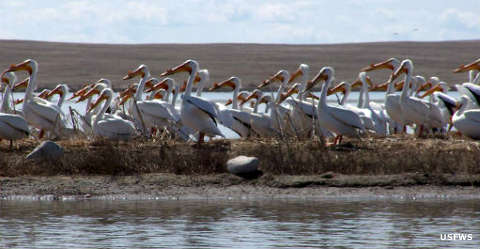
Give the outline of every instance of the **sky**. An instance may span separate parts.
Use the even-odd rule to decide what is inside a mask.
[[[253,1],[249,0],[185,0],[163,1],[135,0],[112,0],[108,1],[86,0],[55,1],[51,0],[0,0],[0,39],[44,40],[49,41],[98,43],[253,43],[314,44],[364,42],[381,41],[430,41],[480,39],[480,0],[459,0],[455,1],[437,0],[293,0],[286,1],[278,0]]]

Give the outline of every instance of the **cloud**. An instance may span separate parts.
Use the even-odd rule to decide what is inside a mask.
[[[478,39],[480,32],[480,18],[476,17],[480,10],[480,3],[475,0],[465,0],[462,5],[426,0],[422,1],[362,0],[331,1],[327,0],[310,1],[268,0],[263,1],[245,0],[178,0],[174,1],[120,0],[105,1],[83,0],[64,1],[48,0],[41,1],[29,0],[22,1],[4,0],[0,2],[1,28],[0,39],[25,39],[74,42],[133,43],[179,42],[183,43],[214,42],[304,43],[325,43],[403,40],[427,40]]]

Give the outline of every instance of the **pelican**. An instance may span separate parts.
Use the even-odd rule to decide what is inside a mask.
[[[38,63],[32,59],[28,59],[23,62],[15,65],[11,65],[5,72],[23,71],[27,71],[29,75],[29,80],[24,99],[23,111],[25,119],[32,126],[41,130],[38,138],[42,138],[44,130],[54,133],[58,138],[61,134],[61,132],[65,127],[65,123],[63,119],[63,114],[60,108],[50,102],[40,98],[33,96],[33,92],[36,88],[36,81],[38,69]]]
[[[398,132],[398,128],[401,127],[402,131],[405,132],[405,127],[406,123],[402,114],[402,110],[400,104],[400,94],[395,93],[396,87],[394,79],[391,76],[386,83],[387,87],[385,98],[385,108],[387,115],[388,113],[390,127],[392,127],[393,133]],[[369,65],[361,70],[366,72],[381,69],[386,69],[390,70],[394,72],[398,69],[400,65],[400,61],[396,58],[391,58],[384,61],[374,64]]]
[[[166,128],[171,123],[175,124],[180,121],[180,116],[172,111],[172,106],[167,102],[159,100],[142,100],[142,94],[144,90],[145,85],[147,81],[145,78],[150,75],[147,65],[141,65],[134,71],[129,71],[127,75],[122,79],[127,80],[139,76],[141,77],[140,82],[137,88],[134,99],[138,108],[140,115],[138,115],[138,112],[134,112],[139,120],[145,125],[147,129],[151,130],[151,128],[156,127]],[[171,90],[174,83],[172,79],[166,77],[163,81]]]
[[[286,90],[289,83],[290,75],[288,71],[283,69],[278,71],[278,72],[268,79],[264,80],[258,87],[259,89],[264,87],[272,83],[276,82],[280,82],[280,85],[277,91],[275,98],[272,103],[276,104],[276,108],[271,110],[276,112],[272,113],[271,117],[274,121],[274,128],[283,133],[290,134],[295,134],[292,125],[293,125],[291,121],[290,114],[292,107],[289,102],[289,106],[282,106],[281,104],[284,99],[280,101],[282,93]]]
[[[340,142],[343,135],[353,137],[359,137],[359,131],[365,131],[365,128],[360,118],[356,113],[341,106],[331,106],[326,103],[327,92],[334,78],[334,69],[330,67],[323,67],[307,86],[304,91],[310,90],[316,84],[322,80],[325,80],[321,93],[317,109],[318,114],[317,115],[319,124],[337,135],[334,141],[334,145]]]
[[[392,77],[395,78],[401,73],[405,73],[405,83],[404,83],[400,99],[400,103],[402,110],[402,114],[408,119],[413,121],[419,128],[418,132],[418,136],[422,135],[424,125],[427,125],[431,128],[441,128],[444,126],[440,110],[439,111],[438,107],[424,100],[414,97],[408,96],[408,89],[412,80],[413,68],[413,63],[410,59],[405,59],[401,64],[397,70],[393,74],[392,72]]]
[[[241,105],[246,102],[254,98],[256,99],[255,105],[252,113],[249,113],[249,123],[253,131],[257,134],[262,137],[272,137],[280,135],[279,130],[275,129],[273,124],[274,122],[270,115],[258,113],[258,107],[262,101],[264,95],[262,91],[258,89],[254,89],[248,97],[241,101]],[[263,100],[265,102],[268,98]]]
[[[250,119],[250,113],[239,110],[238,99],[239,90],[241,87],[241,80],[237,77],[233,76],[228,79],[219,83],[215,82],[209,90],[212,91],[218,89],[222,87],[228,87],[232,88],[233,92],[232,103],[232,108],[228,108],[219,106],[219,115],[221,123],[235,132],[241,137],[246,137],[250,136],[251,132]]]
[[[191,93],[194,79],[199,67],[198,63],[194,60],[189,59],[183,63],[162,73],[161,76],[165,76],[175,74],[181,72],[188,72],[189,74],[185,92],[183,98],[181,108],[181,118],[183,124],[199,132],[198,144],[203,143],[205,135],[212,137],[217,135],[225,137],[218,128],[217,123],[218,115],[215,106],[207,100],[196,96],[191,96]]]
[[[0,138],[3,139],[10,140],[10,149],[12,149],[13,140],[23,139],[29,136],[30,131],[28,127],[28,124],[23,117],[17,114],[6,113],[2,110],[0,113]],[[1,82],[7,85],[7,88],[11,89],[10,84],[14,83],[14,79],[15,75],[9,71],[1,78]],[[6,102],[5,98],[3,101]]]
[[[65,99],[69,92],[68,87],[66,84],[58,84],[55,88],[48,92],[45,97],[48,99],[54,95],[57,94],[60,96],[57,102],[57,106],[61,109],[65,100]]]
[[[102,89],[102,91],[96,101],[91,106],[89,111],[99,105],[101,102],[106,101],[99,113],[93,119],[93,124],[92,126],[94,134],[101,137],[112,140],[127,140],[131,138],[135,133],[135,128],[132,122],[113,115],[111,116],[105,117],[105,113],[109,107],[111,103],[113,95],[113,91],[109,88]]]
[[[475,139],[480,139],[480,109],[470,109],[469,111],[470,105],[470,100],[466,95],[462,95],[460,99],[458,107],[460,107],[455,113],[452,117],[452,122],[454,127],[460,132],[466,136]]]
[[[430,102],[438,106],[442,114],[444,124],[445,123],[449,124],[448,132],[452,126],[452,117],[455,111],[455,108],[458,104],[456,100],[452,97],[447,94],[448,87],[446,83],[438,79],[438,77],[430,77],[429,83],[433,86],[429,89],[422,95],[419,97],[422,98],[431,95]]]

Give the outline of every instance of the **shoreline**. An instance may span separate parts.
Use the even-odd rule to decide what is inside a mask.
[[[34,176],[0,177],[0,183],[1,189],[0,200],[150,200],[307,200],[321,200],[325,199],[342,200],[372,200],[381,199],[412,200],[435,199],[441,200],[460,199],[480,199],[480,175],[470,176],[443,176],[447,181],[435,184],[434,178],[418,174],[391,175],[383,176],[340,175],[331,173],[327,173],[323,175],[303,176],[279,175],[281,176],[265,175],[255,180],[245,180],[229,174],[203,175],[192,176],[158,173],[130,176]]]

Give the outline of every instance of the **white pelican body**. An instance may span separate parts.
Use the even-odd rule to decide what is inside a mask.
[[[321,79],[325,80],[322,90],[320,98],[317,109],[318,113],[318,121],[321,126],[333,132],[338,136],[342,136],[359,137],[359,130],[364,131],[365,128],[361,120],[358,115],[354,112],[343,107],[339,106],[331,106],[327,104],[326,100],[327,96],[327,92],[329,88],[334,76],[334,72],[333,68],[329,67],[323,67],[317,75],[312,81],[317,82]],[[313,87],[313,84],[310,86]]]
[[[213,137],[217,135],[224,137],[224,136],[218,128],[216,119],[218,118],[215,106],[207,100],[200,97],[191,96],[191,93],[194,79],[199,67],[197,62],[193,60],[188,60],[180,65],[161,74],[161,77],[179,72],[186,71],[190,73],[187,83],[186,90],[183,96],[181,107],[181,119],[183,124],[199,132],[199,142],[203,142],[203,136],[206,135]]]
[[[17,114],[5,113],[2,111],[0,114],[0,138],[10,140],[10,141],[24,138],[28,136],[30,132],[28,126],[28,124],[23,117]],[[10,84],[14,83],[15,75],[11,72],[7,72],[1,79],[2,83],[6,83],[8,89],[11,89]],[[9,99],[4,97],[2,105],[2,108]],[[9,90],[5,92],[9,94]]]
[[[93,107],[97,106],[100,103],[105,100],[107,101],[103,106],[98,115],[94,116],[93,124],[92,128],[95,135],[108,139],[113,140],[127,140],[131,138],[135,133],[135,127],[131,121],[125,120],[119,117],[114,115],[106,116],[104,115],[111,103],[113,95],[113,91],[108,88],[102,89],[102,91],[96,102],[93,105]]]
[[[475,109],[467,110],[470,106],[470,101],[468,97],[464,95],[462,95],[460,100],[461,108],[454,114],[452,118],[453,126],[464,135],[471,138],[476,139],[480,139],[480,109]]]
[[[23,111],[25,119],[29,124],[38,129],[53,132],[56,136],[60,136],[61,131],[65,128],[65,123],[62,112],[58,106],[46,100],[33,96],[33,92],[36,88],[37,66],[37,62],[31,59],[29,59],[17,65],[13,65],[6,71],[12,71],[25,70],[29,72],[30,76],[24,99]]]
[[[403,115],[405,119],[412,120],[418,127],[422,127],[427,124],[430,128],[442,128],[444,125],[442,121],[442,117],[440,111],[438,107],[432,104],[427,101],[414,97],[408,96],[408,90],[410,83],[412,80],[413,63],[409,59],[402,61],[402,62],[399,68],[394,74],[397,75],[402,71],[406,71],[405,80],[402,91],[400,99],[400,103]],[[421,135],[422,131],[421,128],[418,135]]]

